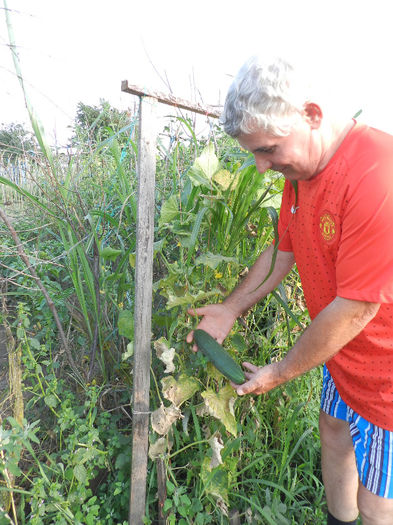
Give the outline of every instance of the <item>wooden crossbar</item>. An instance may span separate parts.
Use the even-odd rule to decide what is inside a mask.
[[[160,92],[152,91],[134,85],[130,85],[127,80],[123,80],[121,86],[121,90],[124,92],[142,97],[147,96],[156,99],[161,103],[207,116],[208,117],[219,118],[221,114],[219,110],[216,107],[207,105],[202,105],[198,103],[194,103],[174,96],[170,94],[164,94]]]

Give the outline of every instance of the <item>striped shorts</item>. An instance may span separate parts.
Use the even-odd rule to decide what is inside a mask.
[[[359,415],[344,402],[337,391],[335,384],[326,366],[325,365],[321,401],[321,409],[329,415],[348,422],[352,439],[360,481],[372,493],[385,498],[393,498],[393,432],[381,428],[367,421]]]

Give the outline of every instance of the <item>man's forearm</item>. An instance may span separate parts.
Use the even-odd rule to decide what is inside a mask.
[[[380,305],[373,303],[344,299],[337,296],[311,323],[287,355],[279,364],[279,372],[282,382],[286,382],[329,360],[337,354],[342,348],[359,334],[377,313]]]
[[[261,254],[250,270],[246,277],[224,301],[225,305],[233,311],[239,316],[246,311],[278,286],[284,277],[288,274],[294,263],[294,257],[292,252],[277,251],[277,254],[273,270],[267,280],[266,278],[271,268],[274,249],[272,244]]]
[[[336,297],[312,322],[302,335],[294,346],[281,361],[272,363],[262,367],[257,367],[250,363],[243,363],[250,372],[246,372],[247,382],[237,387],[238,395],[253,393],[258,394],[266,393],[274,388],[299,376],[334,357],[347,343],[357,336],[376,314],[379,308],[379,304],[356,301]]]

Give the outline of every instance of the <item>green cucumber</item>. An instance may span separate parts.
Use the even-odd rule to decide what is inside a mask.
[[[194,332],[194,339],[198,347],[202,352],[213,364],[221,373],[236,384],[240,384],[245,383],[246,379],[242,369],[213,337],[205,331],[197,328]]]

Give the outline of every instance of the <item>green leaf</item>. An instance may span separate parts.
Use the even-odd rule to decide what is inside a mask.
[[[17,477],[21,475],[22,473],[17,464],[14,460],[10,460],[9,462],[8,460],[6,467],[12,475]]]
[[[198,180],[207,180],[208,182],[212,179],[214,174],[219,170],[220,166],[219,160],[215,154],[214,150],[214,146],[211,142],[203,151],[199,157],[195,161],[191,169],[190,174],[190,178],[192,178],[192,175],[196,175]]]
[[[238,263],[238,260],[234,257],[228,257],[217,254],[213,254],[209,252],[207,252],[207,253],[200,256],[196,259],[195,263],[196,265],[201,264],[203,264],[215,270],[217,266],[222,262],[231,262]]]
[[[78,464],[73,468],[73,472],[76,479],[81,483],[85,483],[87,478],[87,473],[86,469],[82,464]]]
[[[163,510],[163,512],[167,512],[172,506],[172,500],[168,498],[167,498],[164,503]]]
[[[38,350],[40,349],[40,342],[35,338],[29,338],[29,341],[31,348]]]
[[[52,394],[48,395],[44,398],[44,400],[45,404],[49,407],[53,408],[57,406],[58,402],[57,398]]]
[[[179,207],[177,197],[173,195],[162,204],[160,216],[158,225],[159,227],[167,225],[171,223],[179,214]]]
[[[113,248],[109,246],[106,246],[106,247],[102,249],[100,254],[103,259],[107,259],[108,260],[113,261],[122,254],[122,250]]]
[[[133,312],[126,310],[121,310],[119,314],[118,322],[118,326],[119,334],[133,341],[134,333],[134,321]]]

